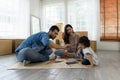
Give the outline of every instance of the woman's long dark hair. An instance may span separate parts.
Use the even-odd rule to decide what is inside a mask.
[[[69,44],[69,34],[67,32],[67,28],[69,27],[73,29],[73,28],[70,24],[66,24],[68,25],[65,25],[63,38],[65,44]]]

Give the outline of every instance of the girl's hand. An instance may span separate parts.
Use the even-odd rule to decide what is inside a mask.
[[[93,68],[93,65],[87,65],[88,68]]]
[[[76,53],[76,54],[80,54],[80,50],[79,49]]]
[[[76,60],[81,62],[82,60],[81,56],[80,58],[76,59]]]
[[[93,62],[92,55],[89,53],[87,53],[88,59],[90,61],[90,65],[88,65],[88,68],[92,68],[93,66]]]

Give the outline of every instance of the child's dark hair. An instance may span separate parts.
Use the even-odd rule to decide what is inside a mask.
[[[58,27],[59,26],[53,25],[54,26],[50,26],[52,27],[48,30],[51,31],[57,30],[59,32],[60,31]]]
[[[85,47],[90,47],[90,40],[87,38],[89,37],[83,36],[79,38],[79,43],[83,44]]]

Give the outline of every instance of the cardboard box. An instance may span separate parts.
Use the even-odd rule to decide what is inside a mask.
[[[0,40],[0,55],[11,54],[12,54],[12,40],[2,40],[4,39]]]
[[[96,50],[96,41],[92,40],[90,42],[91,47],[95,52]]]
[[[15,39],[15,43],[14,46],[15,44],[15,49],[14,50],[20,45],[23,40],[24,42],[24,39],[17,39],[16,41]]]

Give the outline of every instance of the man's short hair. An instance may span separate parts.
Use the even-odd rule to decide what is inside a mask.
[[[48,30],[51,31],[57,30],[59,32],[60,31],[58,27],[59,26],[53,25],[54,26],[50,26],[52,27]]]

